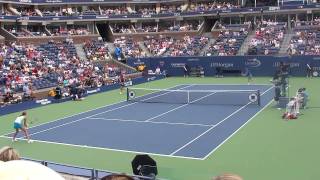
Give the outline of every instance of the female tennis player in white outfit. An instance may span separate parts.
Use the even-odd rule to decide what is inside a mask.
[[[13,141],[17,141],[16,138],[16,137],[20,130],[22,130],[24,133],[27,139],[28,143],[31,143],[30,137],[27,129],[28,129],[27,119],[26,117],[27,113],[25,112],[22,113],[22,114],[15,119],[14,124],[14,128],[16,131],[14,135],[13,136],[12,142]]]

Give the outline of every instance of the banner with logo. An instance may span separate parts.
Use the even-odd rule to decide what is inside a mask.
[[[211,76],[215,75],[218,68],[225,70],[239,70],[243,72],[247,69],[255,76],[273,76],[279,68],[281,63],[285,63],[290,67],[289,70],[290,75],[295,76],[306,76],[307,72],[307,63],[312,67],[313,73],[317,75],[320,74],[320,56],[216,56],[214,57],[160,57],[150,58],[128,59],[128,65],[135,67],[138,65],[142,64],[146,65],[149,70],[154,70],[158,67],[163,71],[165,70],[169,76],[179,76],[183,75],[183,68],[186,64],[190,67],[203,67],[205,72],[205,76]]]

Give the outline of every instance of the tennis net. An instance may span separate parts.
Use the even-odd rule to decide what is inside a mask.
[[[260,105],[260,90],[177,90],[159,89],[137,88],[127,88],[127,101],[137,102],[154,103],[184,104],[195,104],[216,105],[244,105],[249,104]]]

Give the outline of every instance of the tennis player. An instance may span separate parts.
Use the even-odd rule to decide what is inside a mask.
[[[12,142],[13,140],[13,142],[17,141],[16,138],[16,137],[20,130],[22,130],[25,135],[27,138],[27,142],[30,143],[33,141],[31,140],[28,132],[28,128],[27,117],[26,119],[27,114],[28,113],[24,112],[22,114],[15,119],[14,124],[14,128],[16,131],[14,135],[13,136]]]
[[[122,94],[124,90],[125,84],[125,79],[124,74],[125,73],[121,72],[119,77],[120,89],[120,94]]]
[[[248,84],[249,86],[252,81],[252,78],[253,76],[250,70],[248,69],[250,68],[245,68],[244,77],[245,75],[248,79]]]

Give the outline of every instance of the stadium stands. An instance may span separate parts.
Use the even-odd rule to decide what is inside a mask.
[[[236,2],[232,2],[235,4],[233,4],[229,2],[221,2],[217,1],[211,2],[213,1],[207,1],[199,2],[195,1],[190,4],[190,8],[187,10],[192,11],[205,11],[222,10],[227,10],[231,9],[240,8],[240,6],[236,5],[235,6]]]
[[[129,14],[129,12],[125,6],[101,6],[101,14],[104,15],[122,15]]]
[[[5,104],[16,103],[29,99],[24,98],[26,93],[51,89],[59,86],[64,86],[63,91],[68,91],[69,86],[75,84],[85,88],[95,88],[110,84],[117,83],[115,79],[125,65],[119,65],[117,60],[138,59],[148,57],[166,57],[172,57],[176,58],[184,56],[189,60],[197,56],[237,56],[241,50],[245,49],[244,55],[267,55],[279,55],[281,48],[288,51],[280,55],[291,55],[297,57],[301,55],[320,56],[320,18],[316,17],[319,12],[319,1],[284,0],[279,2],[266,0],[256,1],[241,1],[230,0],[226,1],[192,0],[162,0],[158,1],[146,0],[142,1],[128,0],[91,1],[77,0],[70,2],[64,0],[58,1],[30,0],[0,1],[0,19],[1,23],[0,34],[0,104],[3,99]],[[253,61],[244,62],[253,65],[260,66],[260,58],[255,59],[245,58]],[[284,43],[285,37],[289,37],[288,44]],[[288,24],[293,18],[297,21],[292,24]],[[210,69],[218,69],[214,63]],[[222,63],[217,66],[231,65]],[[173,64],[178,66],[182,64]]]
[[[259,23],[258,22],[258,26],[256,30],[256,34],[255,38],[252,39],[250,43],[249,55],[271,55],[276,54],[280,51],[280,46],[284,38],[284,35],[286,31],[287,23],[275,22],[268,20],[270,21],[263,21]]]
[[[288,53],[292,55],[320,55],[320,22],[319,18],[316,18],[312,21],[308,22],[302,21],[304,22],[297,22],[295,27],[294,30],[294,35],[291,40],[290,45],[288,49]]]
[[[248,34],[249,28],[250,27],[248,23],[246,23],[242,25],[238,24],[234,25],[223,25],[219,23],[217,29],[217,30],[221,30],[216,41],[214,44],[210,45],[209,49],[206,55],[209,56],[217,56],[215,55],[221,56],[225,56],[236,55],[241,46]]]
[[[87,82],[86,86],[100,86],[103,84],[107,83],[105,78],[116,76],[119,71],[118,67],[113,65],[108,65],[104,63],[97,63],[96,60],[102,60],[108,57],[108,50],[103,42],[97,41],[89,42],[85,43],[84,48],[90,61],[81,60],[77,56],[76,50],[72,42],[68,41],[60,42],[51,41],[51,42],[37,46],[31,45],[18,45],[14,43],[7,45],[2,44],[0,56],[4,58],[1,63],[1,67],[0,75],[1,79],[0,84],[2,94],[4,95],[8,93],[13,94],[23,92],[23,88],[25,85],[32,84],[34,90],[54,87],[63,82],[65,86],[71,85],[75,83]]]
[[[136,42],[131,38],[128,38],[123,37],[115,39],[114,43],[115,45],[116,46],[121,48],[123,53],[126,58],[129,57],[134,57],[136,58],[143,57],[147,56],[145,54]]]
[[[105,60],[109,58],[109,51],[107,45],[107,44],[102,41],[88,41],[90,42],[85,42],[84,47],[84,49],[86,53],[88,59],[91,60],[95,61],[100,60]]]
[[[151,53],[155,56],[195,56],[200,55],[201,51],[208,42],[208,38],[201,36],[189,37],[191,36],[184,36],[184,37],[180,39],[176,39],[173,37],[161,37],[157,38],[153,37],[147,37],[144,42],[144,43]]]

